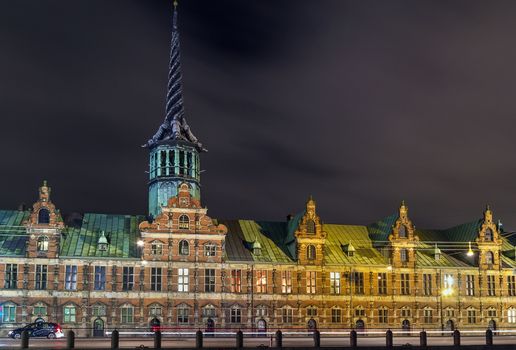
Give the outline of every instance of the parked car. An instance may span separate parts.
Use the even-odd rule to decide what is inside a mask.
[[[24,327],[15,329],[11,331],[9,331],[8,336],[15,339],[20,339],[23,331],[27,330],[30,337],[45,337],[49,339],[61,338],[65,336],[64,335],[61,328],[58,324],[54,323],[44,322],[38,322],[29,324]]]

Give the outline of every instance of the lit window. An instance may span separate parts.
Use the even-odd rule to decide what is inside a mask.
[[[163,245],[161,242],[157,241],[153,241],[151,244],[151,254],[157,256],[161,256],[163,253]]]
[[[210,318],[216,317],[216,310],[214,306],[212,305],[206,305],[202,310],[202,316],[205,317],[212,317]]]
[[[42,236],[38,238],[37,243],[37,251],[40,252],[44,252],[48,251],[49,245],[49,238],[46,236]]]
[[[310,260],[315,260],[316,258],[316,249],[314,245],[308,245],[307,248],[307,259]]]
[[[179,268],[178,271],[178,292],[188,292],[189,290],[189,270],[186,268]]]
[[[179,229],[189,229],[190,223],[189,217],[186,215],[184,214],[179,217]]]
[[[315,222],[312,220],[308,220],[306,224],[307,229],[307,233],[310,234],[314,234],[316,233],[316,229]]]
[[[333,294],[340,294],[340,272],[330,272],[330,293]]]
[[[494,256],[493,252],[489,251],[487,252],[486,253],[486,264],[491,265],[493,264],[494,260]]]
[[[516,323],[516,309],[512,308],[511,308],[507,310],[507,319],[508,323],[512,323],[512,324]]]
[[[283,271],[281,272],[282,284],[282,293],[287,294],[291,293],[292,291],[292,284],[291,271]]]

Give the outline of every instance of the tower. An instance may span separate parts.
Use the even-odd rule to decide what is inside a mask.
[[[166,206],[169,199],[177,195],[179,185],[183,183],[188,184],[191,197],[200,200],[200,177],[199,156],[201,152],[207,151],[194,135],[186,121],[182,93],[182,79],[180,61],[180,47],[177,17],[177,3],[174,3],[171,46],[165,119],[155,134],[142,146],[149,149],[149,180],[148,184],[149,198],[149,215],[156,217],[161,211],[161,206]]]

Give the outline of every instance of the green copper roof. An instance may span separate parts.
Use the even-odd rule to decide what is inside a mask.
[[[108,258],[112,257],[121,258],[138,258],[136,242],[139,237],[138,224],[145,219],[143,216],[118,215],[104,214],[95,214],[87,213],[84,217],[80,228],[66,228],[64,232],[64,237],[61,243],[61,249],[60,256],[65,257],[89,257]],[[103,231],[108,241],[108,249],[105,251],[98,250],[98,243]]]
[[[26,243],[28,239],[25,228],[21,226],[24,220],[28,219],[30,212],[26,211],[18,211],[0,210],[0,256],[24,256],[26,249]]]

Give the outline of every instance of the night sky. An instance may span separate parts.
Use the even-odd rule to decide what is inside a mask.
[[[210,151],[202,156],[202,199],[212,217],[284,220],[287,214],[301,211],[310,193],[317,200],[319,213],[325,223],[368,224],[395,212],[403,198],[411,208],[409,213],[417,227],[444,228],[480,218],[486,204],[491,204],[496,219],[501,218],[507,231],[516,229],[516,136],[516,1],[447,1],[182,0],[179,5],[184,93],[188,121],[196,135]],[[53,190],[53,201],[64,213],[79,212],[145,214],[147,210],[147,150],[140,147],[157,129],[164,117],[171,23],[171,0],[79,0],[41,1],[1,0],[0,7],[0,148],[2,152],[0,209],[16,209],[20,203],[33,204],[41,181],[47,178]]]

